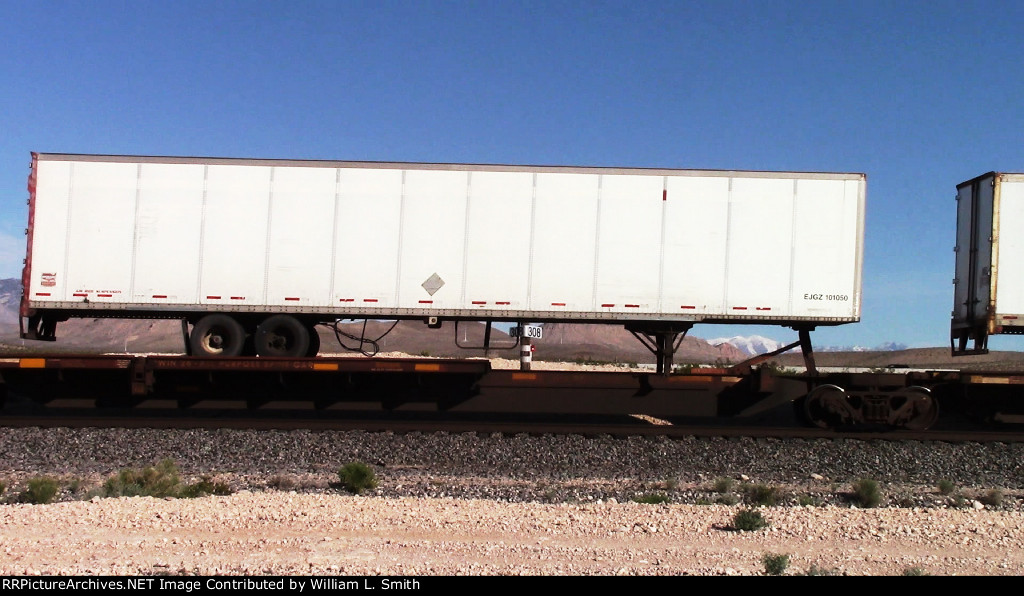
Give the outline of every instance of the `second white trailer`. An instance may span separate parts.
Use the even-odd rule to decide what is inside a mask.
[[[1024,334],[1024,234],[1017,233],[1024,230],[1024,174],[990,172],[957,185],[957,231],[955,251],[954,304],[951,323],[951,340],[954,355],[986,353],[989,334]]]
[[[28,323],[24,338],[54,339],[56,322],[70,317],[120,316],[181,318],[198,327],[211,314],[237,322],[245,334],[255,334],[266,319],[281,314],[305,327],[339,318],[421,318],[425,320],[560,321],[622,323],[655,331],[698,323],[768,323],[806,328],[858,321],[860,314],[865,187],[864,174],[680,170],[33,154],[30,194],[29,248],[25,266],[22,314]]]

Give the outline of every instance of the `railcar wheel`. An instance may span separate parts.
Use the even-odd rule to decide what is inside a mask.
[[[835,385],[822,385],[811,391],[804,399],[804,414],[809,423],[820,428],[830,429],[853,424],[857,418],[856,413],[850,405],[845,390]]]
[[[255,336],[255,344],[257,355],[267,357],[305,357],[310,347],[310,333],[306,326],[295,318],[288,315],[274,315],[261,322],[257,328]]]
[[[246,334],[242,326],[232,316],[221,314],[212,314],[202,318],[194,325],[190,335],[190,345],[192,354],[196,356],[217,356],[228,357],[240,355],[245,344]]]
[[[937,420],[939,416],[939,409],[937,401],[930,390],[924,387],[914,386],[900,390],[890,401],[891,407],[889,421],[891,425],[909,430],[925,430],[931,427]]]

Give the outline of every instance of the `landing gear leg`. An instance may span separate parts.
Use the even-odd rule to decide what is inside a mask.
[[[688,331],[692,328],[692,324],[683,324],[679,325],[653,328],[627,326],[625,327],[655,355],[657,375],[667,375],[671,373],[675,353]]]

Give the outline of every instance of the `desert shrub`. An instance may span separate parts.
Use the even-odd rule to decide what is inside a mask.
[[[745,502],[749,505],[760,506],[773,506],[777,504],[782,495],[781,490],[777,487],[758,484],[754,485],[748,485],[744,487],[743,492]]]
[[[0,495],[3,495],[6,490],[6,485],[4,482],[0,481]]]
[[[713,490],[714,492],[722,494],[729,492],[733,489],[734,481],[730,478],[723,477],[719,477],[714,481]]]
[[[200,481],[180,488],[178,496],[182,498],[194,498],[213,495],[224,496],[234,493],[227,484],[220,482],[214,482],[210,477],[203,477]]]
[[[744,509],[736,513],[734,517],[733,524],[734,529],[741,531],[756,531],[768,527],[768,523],[758,510]]]
[[[674,478],[667,478],[658,485],[659,488],[669,491],[673,491],[677,489],[679,485],[678,479]]]
[[[911,567],[905,569],[902,574],[902,576],[924,576],[928,575],[919,567]]]
[[[940,494],[945,495],[950,495],[954,493],[956,489],[955,484],[951,480],[947,479],[940,479],[937,484],[937,489]]]
[[[765,553],[762,558],[766,575],[778,576],[783,574],[789,566],[790,556],[786,554]]]
[[[835,576],[840,574],[836,570],[828,568],[820,567],[813,563],[804,575],[807,576]]]
[[[123,469],[117,474],[111,477],[104,483],[102,494],[107,497],[136,496],[167,497],[178,497],[181,485],[177,464],[172,459],[164,459],[155,466],[147,467],[143,469]]]
[[[286,491],[293,490],[298,486],[298,482],[293,477],[280,474],[276,474],[267,480],[267,486],[273,488]]]
[[[649,493],[635,496],[631,499],[635,502],[646,504],[661,504],[670,502],[670,498],[666,495],[662,493]]]
[[[378,485],[378,481],[374,470],[368,465],[362,462],[351,462],[342,467],[338,473],[342,487],[348,491],[355,494],[359,494],[366,490],[370,490],[375,489]]]
[[[56,479],[51,477],[36,476],[28,480],[26,488],[19,493],[16,497],[16,501],[22,503],[43,504],[52,503],[60,489],[60,485]]]
[[[821,500],[815,496],[809,495],[799,495],[797,500],[799,506],[806,507],[817,507],[821,505]]]
[[[737,496],[732,494],[722,494],[717,498],[717,502],[724,505],[731,506],[737,504],[739,500]]]
[[[28,481],[26,489],[21,494],[19,500],[24,503],[41,504],[53,503],[59,489],[59,485],[56,479],[48,477],[34,477]]]
[[[210,495],[228,495],[233,492],[225,483],[215,483],[208,477],[190,485],[182,483],[177,465],[172,459],[164,459],[156,465],[140,469],[124,469],[104,482],[100,495],[107,497],[136,496],[147,496],[159,498],[192,498]]]
[[[980,502],[987,506],[997,507],[1002,505],[1003,499],[1003,492],[998,488],[996,489],[991,489],[984,494],[978,497],[979,502]]]
[[[853,492],[855,501],[862,507],[867,508],[873,508],[878,506],[881,501],[881,490],[878,482],[874,480],[865,478],[857,481],[853,484]]]

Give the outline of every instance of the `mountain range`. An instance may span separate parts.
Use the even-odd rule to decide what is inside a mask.
[[[180,322],[175,320],[75,319],[58,324],[58,342],[28,342],[18,338],[18,308],[21,296],[20,279],[0,279],[0,346],[12,350],[53,351],[87,353],[183,353],[184,345]],[[440,329],[429,329],[421,321],[401,321],[387,334],[392,322],[368,321],[364,332],[362,322],[339,324],[338,331],[377,340],[376,347],[379,351],[445,357],[470,357],[483,355],[484,324],[445,322]],[[544,324],[543,338],[534,342],[534,359],[652,364],[655,360],[653,354],[635,337],[620,325]],[[680,344],[675,357],[676,363],[736,363],[755,355],[771,352],[786,344],[763,336],[753,335],[714,338],[709,341],[687,335]],[[345,352],[343,345],[359,348],[358,343],[352,340],[338,341],[345,336],[328,326],[319,326],[323,353]],[[835,352],[844,354],[906,351],[905,344],[890,343],[875,348],[815,346],[815,353]],[[516,359],[519,351],[499,346],[514,346],[514,340],[496,328],[492,330],[492,348],[487,355]],[[799,349],[785,355],[799,354]],[[370,351],[371,343],[362,347]]]
[[[0,283],[0,344],[9,350],[91,353],[183,353],[184,345],[180,322],[176,320],[95,319],[74,319],[58,324],[56,342],[37,342],[21,340],[18,334],[18,309],[21,296],[20,279],[2,279]],[[395,323],[388,321],[354,322],[338,324],[337,329],[324,325],[317,327],[321,337],[321,353],[344,353],[347,348],[443,357],[471,357],[484,355],[483,342],[485,327],[482,323],[464,323],[444,322],[440,329],[431,329],[417,319]],[[624,327],[614,325],[545,324],[542,339],[534,341],[534,359],[549,360],[637,363],[655,363],[654,355]],[[746,358],[744,352],[729,343],[714,345],[702,339],[687,336],[679,345],[675,359],[677,363],[739,362]],[[491,333],[492,349],[487,352],[487,356],[519,359],[514,339],[495,327]],[[362,344],[345,335],[372,339],[375,343]]]

